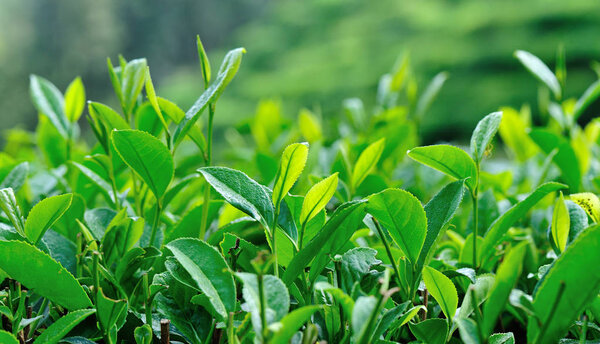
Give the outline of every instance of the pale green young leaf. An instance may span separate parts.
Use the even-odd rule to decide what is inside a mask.
[[[529,134],[533,141],[549,156],[555,151],[556,152],[551,160],[557,165],[561,172],[562,177],[569,186],[571,192],[579,192],[581,185],[581,180],[582,174],[580,169],[579,160],[575,151],[567,139],[547,129],[533,129]]]
[[[31,210],[27,217],[25,224],[24,231],[27,238],[34,244],[38,242],[43,236],[46,231],[67,211],[71,204],[73,196],[72,194],[65,194],[46,198],[37,203]]]
[[[162,113],[151,77],[149,67],[146,67],[145,86],[146,94],[149,101],[151,105],[159,119],[167,135],[167,140],[169,143],[170,139],[169,127]]]
[[[108,131],[115,129],[120,130],[130,129],[130,127],[122,116],[120,115],[114,110],[108,106],[100,103],[90,101],[88,104],[88,110],[91,116],[99,119],[103,122],[106,127]]]
[[[554,94],[555,98],[560,99],[561,97],[561,89],[560,84],[558,80],[554,74],[548,67],[544,62],[534,55],[526,51],[521,50],[517,50],[514,54],[517,59],[524,65],[526,69],[547,86]]]
[[[123,106],[124,102],[123,90],[122,89],[120,76],[121,72],[120,68],[118,69],[119,73],[117,73],[117,71],[113,65],[111,59],[107,57],[107,65],[110,79],[113,86],[113,88],[121,105]]]
[[[299,114],[298,119],[298,126],[300,131],[302,135],[308,142],[313,143],[318,141],[322,139],[322,131],[321,124],[317,117],[310,111],[306,109],[302,109]]]
[[[483,118],[477,125],[472,135],[470,143],[471,153],[475,161],[477,162],[481,161],[488,146],[499,128],[502,118],[502,112],[494,112]]]
[[[145,132],[134,130],[114,130],[111,135],[112,143],[116,151],[124,162],[138,175],[139,175],[158,200],[163,196],[173,177],[174,173],[174,164],[173,159],[169,150],[161,141],[150,134]]]
[[[286,147],[282,155],[278,171],[275,180],[272,197],[274,205],[278,208],[281,201],[287,194],[290,190],[302,172],[306,163],[308,155],[308,145],[303,143],[295,143]]]
[[[144,85],[145,81],[147,64],[146,59],[142,58],[143,59],[135,59],[128,62],[122,70],[121,79],[121,89],[123,93],[123,107],[126,114],[131,114]]]
[[[178,261],[189,274],[212,307],[213,315],[217,317],[222,321],[227,319],[229,312],[235,311],[236,295],[235,283],[232,275],[224,258],[215,248],[204,242],[197,239],[187,238],[181,238],[173,241],[166,245]]]
[[[84,85],[80,77],[76,77],[70,84],[67,89],[65,93],[64,101],[65,105],[65,113],[68,120],[73,123],[79,119],[83,112],[85,105],[86,98]]]
[[[423,270],[422,274],[424,283],[429,292],[438,303],[447,319],[452,319],[455,315],[458,304],[458,297],[456,288],[450,279],[440,272],[433,268],[426,266]]]
[[[383,138],[369,145],[360,155],[356,163],[352,172],[351,183],[352,189],[356,189],[362,182],[374,167],[375,167],[381,156],[385,147],[385,138]]]
[[[0,189],[8,188],[12,188],[14,192],[18,192],[19,190],[24,184],[27,178],[29,171],[29,162],[24,162],[15,166],[5,177],[0,184]]]
[[[338,183],[338,174],[337,172],[332,175],[322,180],[313,186],[307,193],[303,202],[302,208],[299,219],[301,224],[306,223],[319,213],[328,203],[335,193]]]
[[[198,170],[204,177],[209,184],[229,203],[261,223],[266,228],[270,228],[274,219],[274,207],[271,198],[265,188],[249,177],[245,173],[232,169],[224,167],[206,167]]]
[[[366,207],[368,212],[377,220],[378,220],[394,241],[402,250],[413,265],[416,263],[427,234],[427,221],[426,214],[419,200],[407,191],[396,189],[387,189],[372,196],[369,200]]]
[[[528,342],[536,342],[541,344],[550,343],[555,343],[566,334],[573,322],[592,301],[597,297],[600,290],[600,269],[592,268],[600,265],[600,252],[597,247],[600,242],[600,225],[594,225],[583,231],[565,250],[553,264],[548,272],[543,278],[534,292],[533,308],[537,317],[546,329],[542,334],[540,325],[533,317],[528,320],[527,335]],[[558,294],[562,288],[562,295]]]
[[[54,344],[58,343],[76,326],[91,315],[95,313],[95,309],[84,309],[70,312],[53,323],[40,334],[33,343],[36,344]]]
[[[30,94],[34,105],[40,113],[47,117],[63,138],[68,138],[70,130],[70,125],[64,111],[65,108],[63,95],[51,82],[41,77],[34,75],[30,75]]]
[[[510,294],[516,284],[518,279],[521,274],[523,262],[527,249],[527,243],[523,242],[510,250],[505,256],[496,273],[493,286],[488,295],[487,301],[484,305],[482,322],[480,325],[484,337],[488,337],[493,331],[499,316],[506,305]]]
[[[536,204],[543,198],[550,193],[566,188],[565,185],[558,183],[550,182],[540,186],[524,199],[512,207],[493,222],[489,229],[487,231],[482,244],[478,250],[480,259],[479,260],[483,264],[495,251],[494,247],[499,243],[504,235],[513,224],[520,219]]]
[[[211,79],[211,68],[209,60],[203,45],[199,36],[198,34],[197,36],[197,47],[199,60],[202,72],[202,76],[204,81],[205,87],[208,85]]]
[[[69,310],[76,310],[90,307],[92,305],[90,300],[84,290],[79,283],[67,270],[45,253],[39,249],[23,241],[0,241],[0,269],[4,271],[12,278],[18,281],[30,290]]]
[[[424,91],[419,98],[416,106],[415,113],[415,117],[422,117],[428,109],[433,101],[439,93],[444,84],[449,76],[447,72],[441,72],[434,76],[434,77],[427,86]]]
[[[173,146],[177,146],[180,141],[187,135],[190,129],[196,122],[208,104],[216,101],[236,74],[241,63],[242,57],[245,52],[245,48],[238,48],[228,52],[223,61],[219,70],[216,78],[196,101],[188,111],[177,127],[173,135]]]
[[[551,227],[552,239],[554,241],[554,245],[562,252],[565,248],[569,237],[570,223],[570,219],[569,212],[566,205],[562,192],[561,192],[554,205]]]
[[[281,321],[288,312],[290,305],[290,298],[289,293],[284,283],[278,277],[271,275],[263,275],[263,295],[266,305],[265,313],[267,326],[274,323]],[[260,295],[258,285],[258,275],[246,272],[236,272],[237,278],[243,282],[242,294],[245,302],[250,311],[252,324],[255,333],[257,334],[258,338],[262,338],[263,330],[261,320],[261,310]]]
[[[467,153],[458,147],[447,145],[433,145],[429,146],[417,147],[408,151],[408,156],[412,159],[446,174],[457,179],[466,179],[466,184],[473,190],[477,183],[477,169],[475,163]]]

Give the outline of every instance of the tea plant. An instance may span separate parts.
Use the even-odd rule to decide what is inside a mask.
[[[559,51],[556,72],[529,52],[517,51],[516,58],[541,82],[539,127],[532,127],[531,108],[503,108],[484,117],[474,129],[468,149],[446,144],[419,146],[420,120],[448,77],[439,73],[421,93],[407,57],[401,58],[390,74],[381,77],[374,108],[368,111],[358,98],[343,102],[345,119],[325,119],[316,111],[303,108],[295,122],[283,116],[277,101],[267,100],[258,105],[256,116],[220,133],[221,146],[214,149],[214,124],[218,101],[241,66],[244,48],[229,51],[215,74],[199,38],[197,42],[204,92],[187,112],[157,94],[145,59],[108,61],[109,75],[120,109],[87,100],[82,79],[76,78],[63,93],[44,77],[31,76],[31,96],[40,118],[35,134],[15,129],[8,132],[0,167],[0,282],[1,343],[291,343],[516,343],[573,343],[600,340],[600,235],[599,164],[597,159],[600,124],[595,118],[582,129],[577,120],[600,94],[600,82],[596,82],[578,99],[565,98],[566,76],[564,52]],[[79,119],[84,113],[94,137],[92,144],[80,137]],[[497,151],[496,134],[501,138],[506,155],[490,159]]]

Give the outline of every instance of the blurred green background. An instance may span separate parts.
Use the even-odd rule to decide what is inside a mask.
[[[558,45],[563,44],[566,50],[568,70],[566,96],[577,96],[598,77],[590,67],[591,62],[600,58],[600,2],[587,0],[551,1],[534,0],[484,1],[480,0],[424,1],[377,0],[369,1],[347,0],[226,0],[203,1],[183,0],[90,1],[84,0],[0,0],[0,131],[15,127],[34,128],[37,116],[28,96],[29,73],[47,77],[63,90],[76,75],[82,76],[89,99],[116,105],[106,70],[106,56],[115,59],[120,52],[127,58],[147,57],[159,95],[170,98],[186,110],[203,90],[195,44],[195,35],[200,33],[215,70],[226,50],[239,46],[247,48],[240,71],[217,105],[217,125],[232,124],[252,115],[260,98],[274,98],[281,101],[285,114],[293,118],[302,107],[319,110],[324,117],[340,116],[342,99],[359,96],[368,107],[373,104],[379,77],[391,69],[399,55],[408,52],[421,91],[436,73],[448,70],[450,77],[433,106],[424,117],[423,130],[427,142],[468,137],[478,118],[505,105],[518,106],[529,101],[535,110],[537,83],[512,56],[515,49],[525,49],[539,56],[553,68]],[[586,118],[599,110],[596,106]]]

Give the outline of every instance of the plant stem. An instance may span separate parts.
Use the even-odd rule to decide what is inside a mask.
[[[212,146],[213,126],[213,122],[215,110],[215,105],[210,103],[209,108],[209,113],[207,133],[206,165],[207,166],[212,166]],[[210,199],[210,186],[207,181],[206,186],[204,193],[203,206],[202,212],[200,233],[199,238],[204,241],[208,225],[208,214]]]
[[[152,325],[152,307],[149,295],[149,284],[148,275],[147,273],[143,275],[143,291],[144,303],[145,319],[147,325],[148,323],[151,327]],[[162,329],[162,320],[161,322],[161,331]]]
[[[300,233],[299,241],[298,246],[298,253],[303,247],[303,242],[304,234],[306,229],[307,223],[309,221],[305,221],[302,225]]]
[[[262,272],[260,272],[257,277],[258,279],[258,289],[259,295],[260,311],[262,338],[262,343],[266,343],[267,326],[266,313],[266,302],[264,292],[264,276]]]
[[[275,211],[274,220],[271,228],[272,234],[271,233],[272,249],[272,254],[274,257],[274,275],[279,278],[278,264],[278,260],[276,246],[276,236],[277,224],[279,212],[279,206],[277,206]]]
[[[160,323],[161,329],[161,344],[170,344],[170,320],[166,319],[161,319]]]
[[[382,242],[383,242],[388,258],[389,258],[396,276],[398,287],[401,288],[402,286],[400,278],[400,274],[397,266],[394,259],[388,242],[378,221],[373,217],[372,218],[372,219],[374,223]],[[407,292],[410,294],[410,291]]]
[[[476,271],[478,269],[477,258],[478,258],[477,253],[478,224],[478,195],[479,181],[480,163],[476,161],[476,181],[475,186],[471,193],[473,204],[473,267]]]
[[[149,247],[153,246],[155,240],[160,218],[161,208],[160,200],[157,200],[156,205],[156,210],[154,216],[151,233],[150,240],[148,246]]]

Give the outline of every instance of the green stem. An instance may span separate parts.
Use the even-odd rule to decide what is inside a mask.
[[[274,220],[271,228],[272,234],[271,233],[272,254],[274,257],[274,275],[279,278],[278,260],[276,246],[276,236],[277,224],[279,213],[279,206],[277,206],[275,211]]]
[[[152,326],[152,307],[149,295],[149,286],[148,275],[147,273],[143,275],[143,295],[145,303],[144,307],[145,313],[145,318],[146,324]]]
[[[235,336],[234,317],[234,313],[230,312],[228,317],[227,332],[227,339],[228,343],[234,344],[236,343]]]
[[[473,268],[477,270],[478,266],[477,261],[478,256],[477,255],[477,249],[478,227],[478,199],[479,179],[478,181],[479,176],[480,166],[479,162],[476,163],[477,171],[477,177],[476,184],[474,188],[471,193],[473,204]]]
[[[161,210],[161,207],[160,200],[157,200],[156,205],[156,210],[154,216],[151,233],[150,240],[148,246],[149,247],[153,246],[158,228]]]
[[[298,252],[303,249],[303,244],[304,234],[306,229],[307,223],[309,221],[305,221],[302,225],[300,233],[299,241],[298,246]]]
[[[266,313],[266,304],[264,292],[264,276],[262,272],[257,275],[258,281],[259,302],[260,304],[260,313],[262,333],[262,343],[266,343],[267,326]]]
[[[207,133],[206,165],[207,166],[212,166],[212,146],[213,126],[213,122],[215,110],[215,105],[210,103],[209,108],[209,113]],[[206,233],[208,227],[208,214],[210,199],[210,186],[207,181],[207,184],[204,193],[203,205],[201,221],[200,233],[199,238],[204,241]]]
[[[400,288],[402,288],[399,271],[394,259],[388,242],[378,221],[373,217],[372,219],[374,223],[382,242],[383,242],[388,258],[389,258],[393,268],[397,281],[399,289]],[[410,294],[410,290],[406,292],[408,292],[408,294]]]

